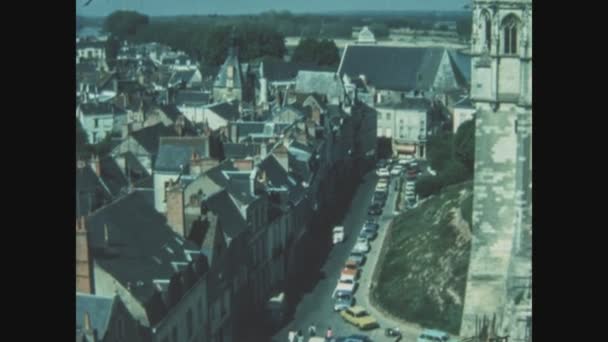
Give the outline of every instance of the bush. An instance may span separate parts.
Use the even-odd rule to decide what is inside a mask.
[[[421,198],[425,198],[431,195],[439,192],[443,186],[442,182],[441,177],[437,176],[423,176],[417,181],[416,186],[416,190],[418,194]]]

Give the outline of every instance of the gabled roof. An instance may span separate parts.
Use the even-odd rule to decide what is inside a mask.
[[[102,340],[105,335],[109,325],[113,311],[114,304],[117,299],[110,297],[80,293],[76,293],[76,332],[79,333],[84,332],[84,321],[85,313],[87,313],[90,319],[91,327],[96,332],[99,339]]]
[[[295,203],[302,194],[304,189],[300,183],[295,181],[281,165],[273,154],[270,154],[260,163],[259,168],[266,173],[267,182],[267,186],[271,188],[285,188],[288,192],[288,199]]]
[[[252,180],[250,178],[252,171],[238,171],[234,172],[228,173],[228,183],[226,187],[226,191],[242,204],[247,205],[254,201],[257,197],[251,193],[251,184]]]
[[[223,143],[223,149],[225,158],[230,158],[239,159],[249,157],[254,157],[260,153],[260,148],[259,144],[253,144],[231,143]]]
[[[415,47],[400,47],[365,45],[348,45],[345,50],[339,70],[340,78],[346,73],[349,77],[354,78],[364,74],[368,84],[379,89],[383,89],[403,91],[409,91],[417,89],[422,90],[430,88],[434,80],[445,49],[441,48]]]
[[[157,171],[180,172],[180,165],[186,166],[190,164],[191,158],[194,151],[201,157],[204,158],[209,157],[209,143],[207,138],[203,137],[161,137],[159,146],[159,150],[155,165],[155,170]]]
[[[242,87],[243,83],[243,76],[240,63],[237,56],[233,53],[229,53],[224,63],[221,67],[215,79],[213,87],[227,87],[228,74],[228,68],[230,65],[233,69],[233,83],[232,88],[238,89]]]
[[[195,68],[188,70],[178,70],[173,72],[169,81],[170,84],[188,83],[192,79],[196,72]]]
[[[185,250],[195,250],[196,246],[180,237],[167,225],[165,216],[157,212],[150,200],[144,197],[154,195],[149,191],[135,191],[100,209],[87,218],[87,224],[89,243],[92,259],[102,268],[111,275],[125,288],[131,286],[131,293],[140,303],[147,303],[157,290],[153,281],[159,279],[170,279],[176,272],[171,262],[189,262]],[[148,312],[148,316],[154,316],[153,313]],[[106,235],[109,239],[106,245]]]
[[[284,81],[294,81],[299,71],[303,70],[312,71],[331,71],[331,68],[325,67],[320,67],[313,64],[288,62],[272,60],[265,60],[261,62],[261,67],[262,77],[266,78],[269,82]]]
[[[398,103],[384,104],[379,104],[375,107],[382,108],[408,109],[412,109],[429,110],[432,106],[431,102],[429,99],[422,97],[418,97],[414,98],[405,98]]]
[[[128,187],[129,183],[126,177],[123,173],[119,166],[113,158],[109,156],[100,158],[101,178],[104,184],[109,190],[111,194],[115,197],[119,195],[123,189]]]
[[[207,198],[206,203],[209,209],[217,215],[222,228],[225,234],[232,238],[234,238],[247,229],[247,224],[236,205],[226,190],[223,190]]]
[[[236,102],[223,102],[221,103],[215,104],[208,107],[208,109],[212,111],[227,121],[232,121],[237,120],[240,116],[239,107]]]
[[[458,75],[469,85],[471,81],[471,56],[457,51],[447,51],[454,65]]]
[[[107,102],[88,102],[80,104],[80,108],[84,116],[95,115],[126,115],[126,112],[121,108],[111,103]]]
[[[101,183],[99,178],[90,166],[88,165],[81,168],[77,168],[76,173],[76,217],[86,215],[96,209],[95,205],[99,205],[95,197],[98,193],[102,193],[105,200],[111,200],[111,195],[102,183]]]
[[[141,129],[131,133],[132,137],[148,152],[153,155],[157,154],[159,147],[160,138],[168,136],[174,136],[175,132],[172,128],[164,126],[162,123],[158,123],[157,125],[145,127]]]
[[[342,85],[341,81],[335,72],[315,71],[299,71],[296,80],[296,87],[295,89],[296,93],[305,94],[318,93],[316,94],[326,95],[332,98],[341,98],[344,92],[344,88]]]
[[[181,90],[176,93],[175,98],[175,104],[179,106],[203,106],[209,103],[210,94],[208,92],[189,90]]]

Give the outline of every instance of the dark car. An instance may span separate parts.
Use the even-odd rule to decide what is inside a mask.
[[[375,222],[369,222],[369,221],[365,223],[364,226],[365,229],[372,229],[376,231],[379,229],[379,224]]]
[[[375,229],[371,228],[366,228],[364,227],[361,231],[359,235],[359,237],[361,237],[367,239],[368,241],[372,241],[373,240],[377,237],[377,233]]]
[[[380,216],[382,213],[382,207],[379,206],[374,204],[375,205],[371,205],[368,210],[368,215],[376,216]]]
[[[356,265],[361,266],[365,263],[366,259],[366,257],[363,253],[357,252],[351,252],[347,260],[347,262],[354,262]]]

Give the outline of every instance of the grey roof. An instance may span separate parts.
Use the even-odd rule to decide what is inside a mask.
[[[229,121],[237,120],[240,116],[239,109],[237,102],[223,102],[221,103],[215,104],[208,107],[208,109],[214,112],[226,120]]]
[[[470,98],[471,97],[466,97],[464,98],[463,98],[456,103],[455,103],[453,107],[456,108],[462,108],[473,109],[475,108]]]
[[[289,200],[295,203],[301,196],[304,190],[300,182],[290,181],[288,172],[283,168],[274,155],[271,154],[260,163],[259,168],[266,173],[267,185],[271,188],[278,188],[283,187],[288,190],[288,196]]]
[[[227,87],[227,74],[228,66],[232,66],[234,71],[233,78],[233,83],[232,87],[236,89],[241,88],[243,84],[241,65],[238,60],[238,57],[233,53],[229,53],[224,63],[221,67],[215,79],[214,83],[214,87]]]
[[[217,215],[224,233],[233,238],[247,229],[247,225],[245,220],[239,211],[236,205],[226,190],[223,190],[209,197],[206,201],[208,208]]]
[[[257,198],[251,192],[251,182],[250,178],[251,172],[238,171],[233,173],[229,173],[228,183],[226,189],[230,194],[242,204],[247,205],[254,201]]]
[[[352,78],[365,75],[367,83],[379,89],[384,89],[404,91],[408,91],[417,89],[422,90],[430,88],[434,80],[445,49],[441,48],[413,47],[397,47],[366,45],[349,45],[345,50],[339,72],[341,78],[345,73]]]
[[[127,187],[129,183],[126,177],[123,173],[116,161],[110,156],[105,156],[100,159],[101,178],[109,190],[112,196],[116,196],[120,195],[121,191]]]
[[[83,103],[79,106],[84,116],[93,115],[126,115],[126,112],[121,108],[111,103],[107,102],[90,102],[86,103]]]
[[[176,93],[175,98],[175,103],[179,106],[199,106],[208,105],[209,101],[210,94],[208,92],[188,90],[181,90]]]
[[[223,143],[223,149],[225,158],[230,158],[239,159],[248,157],[252,157],[258,155],[260,151],[260,147],[259,144],[253,144],[231,143]]]
[[[156,292],[155,279],[170,279],[176,272],[171,262],[189,262],[185,250],[195,250],[196,246],[192,243],[181,238],[167,225],[165,216],[157,212],[149,199],[150,191],[134,191],[97,211],[87,218],[87,224],[89,243],[92,259],[102,268],[111,275],[125,288],[131,285],[131,293],[140,303],[147,303]],[[149,311],[157,308],[148,307],[148,316],[158,317],[159,313]],[[105,239],[105,227],[107,227],[108,245]]]
[[[96,197],[98,193],[102,193],[105,200],[111,200],[111,194],[107,192],[92,168],[87,164],[84,168],[77,168],[76,173],[76,217],[86,215],[96,209],[97,209],[96,205],[99,205],[98,200]]]
[[[264,133],[265,122],[237,122],[236,123],[232,123],[232,124],[237,126],[237,130],[239,138],[240,137],[245,137],[251,134],[260,134]]]
[[[177,70],[172,74],[170,79],[169,82],[170,84],[183,83],[187,83],[191,80],[194,75],[196,71],[197,70]]]
[[[160,138],[162,137],[175,135],[176,133],[172,128],[164,126],[162,123],[158,123],[158,124],[151,126],[146,127],[131,133],[132,137],[147,151],[152,155],[156,155],[158,151]]]
[[[427,110],[431,108],[431,101],[426,98],[420,97],[415,98],[405,98],[398,103],[388,104],[380,104],[375,107],[381,108],[385,108],[408,109],[418,109]]]
[[[180,172],[180,164],[185,167],[189,165],[193,153],[195,150],[200,157],[209,157],[209,150],[208,139],[203,137],[161,137],[159,150],[155,165],[155,170],[157,171]]]
[[[471,56],[457,51],[448,51],[450,57],[455,66],[455,70],[462,76],[467,84],[470,84],[471,80]]]
[[[84,319],[85,313],[88,313],[90,320],[91,326],[97,333],[98,338],[102,340],[105,335],[109,325],[115,301],[114,297],[109,297],[80,293],[76,293],[76,332],[83,332],[84,328]]]
[[[332,68],[315,66],[315,64],[301,63],[287,62],[271,60],[264,60],[261,64],[262,77],[266,78],[269,82],[278,81],[291,81],[295,79],[299,71],[303,70],[312,71],[332,71]]]
[[[325,95],[332,98],[341,98],[344,92],[344,88],[340,80],[335,72],[315,71],[299,71],[296,80],[296,87],[295,89],[296,93],[305,93],[303,94],[315,93]]]

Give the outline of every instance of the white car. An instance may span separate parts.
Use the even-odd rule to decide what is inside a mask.
[[[363,238],[359,237],[353,249],[353,252],[368,253],[370,250],[370,246],[369,241],[365,238]]]
[[[399,159],[398,164],[403,165],[405,165],[409,163],[414,160],[414,157],[411,155],[406,155]]]
[[[390,172],[391,175],[394,176],[398,176],[402,174],[403,168],[399,165],[398,165],[394,167],[393,168]]]
[[[377,172],[376,172],[379,177],[389,177],[390,175],[389,170],[385,168],[380,168],[382,169],[377,170]]]
[[[353,293],[355,289],[356,283],[357,282],[351,279],[340,279],[338,282],[337,286],[333,293],[332,297],[336,297],[336,293],[337,294],[341,292],[348,292]]]
[[[344,227],[342,226],[335,226],[333,230],[333,243],[334,245],[338,243],[340,243],[344,241]]]

